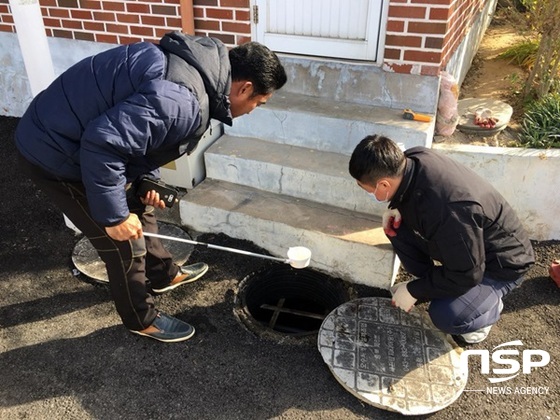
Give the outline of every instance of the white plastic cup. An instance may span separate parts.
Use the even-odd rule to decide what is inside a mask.
[[[299,246],[297,247],[290,247],[287,253],[289,264],[294,268],[300,269],[308,266],[310,262],[311,255],[311,251],[305,247]]]

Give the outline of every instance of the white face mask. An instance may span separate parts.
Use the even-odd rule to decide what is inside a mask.
[[[371,192],[366,193],[371,196],[373,201],[377,202],[375,203],[380,203],[380,204],[388,202],[388,190],[384,200],[379,200],[376,196],[375,194],[377,190],[378,185],[377,183],[375,189],[373,192],[369,193]]]

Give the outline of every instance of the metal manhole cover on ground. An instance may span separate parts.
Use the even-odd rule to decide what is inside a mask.
[[[72,260],[77,270],[91,279],[106,283],[109,282],[105,265],[98,255],[97,251],[91,244],[87,237],[83,236],[73,249]],[[162,241],[164,245],[172,255],[175,263],[181,265],[185,263],[190,255],[195,246],[181,242],[171,241],[163,239]],[[158,229],[160,234],[185,239],[191,239],[184,230],[175,225],[162,222],[158,222]]]
[[[339,383],[356,397],[376,407],[409,415],[419,415],[431,413],[442,409],[454,402],[462,393],[469,375],[460,366],[460,353],[447,340],[447,336],[433,325],[426,312],[415,308],[408,313],[391,306],[391,299],[371,297],[353,300],[338,307],[323,320],[318,339],[318,348],[324,360]]]

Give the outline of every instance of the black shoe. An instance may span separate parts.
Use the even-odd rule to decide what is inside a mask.
[[[162,312],[158,312],[150,327],[155,327],[157,330],[153,332],[146,332],[134,330],[129,330],[133,333],[155,339],[164,342],[177,342],[184,341],[190,338],[194,335],[195,331],[194,327],[189,324],[168,315]]]
[[[152,288],[153,292],[157,293],[161,293],[169,291],[181,285],[193,282],[200,278],[207,272],[209,268],[207,264],[203,263],[196,263],[191,265],[187,265],[179,267],[179,271],[177,275],[168,285],[161,288]]]

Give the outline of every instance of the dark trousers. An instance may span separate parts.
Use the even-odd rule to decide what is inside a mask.
[[[27,161],[20,155],[20,166],[23,171],[90,241],[106,266],[111,292],[117,311],[126,327],[132,330],[141,330],[148,327],[153,321],[156,315],[152,296],[147,291],[147,279],[155,289],[165,286],[177,275],[179,268],[172,261],[172,256],[163,246],[159,239],[144,237],[137,240],[119,241],[110,238],[103,227],[93,220],[90,214],[84,186],[81,182],[70,182],[59,179]],[[136,197],[129,197],[128,202],[130,212],[137,214],[145,232],[157,233],[158,229],[153,207],[143,205]]]
[[[432,321],[437,328],[447,333],[456,335],[475,331],[493,324],[499,320],[500,316],[499,308],[501,299],[511,291],[522,283],[523,278],[508,282],[500,281],[485,276],[479,285],[475,286],[459,297],[447,298],[436,298],[431,300],[428,311]],[[429,255],[428,246],[423,246],[424,242],[418,235],[401,225],[396,236],[389,238],[397,255],[406,271],[416,277],[421,277],[433,267],[433,262]]]

